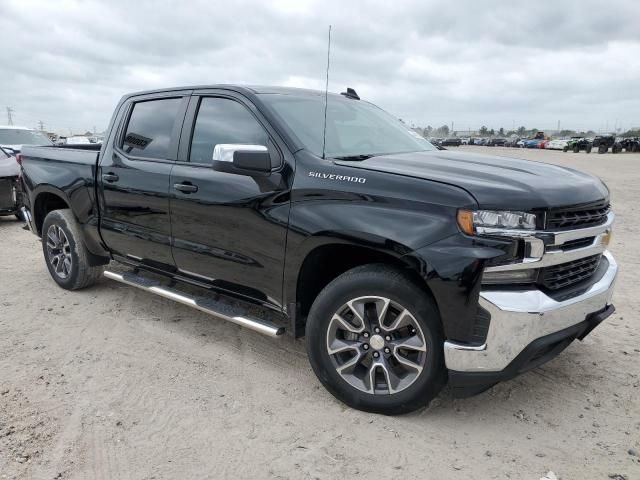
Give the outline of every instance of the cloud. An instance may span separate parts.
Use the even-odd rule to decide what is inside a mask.
[[[281,0],[271,2],[249,1],[80,1],[10,0],[0,3],[0,29],[3,33],[3,46],[0,52],[0,107],[12,106],[16,123],[34,126],[41,119],[48,128],[63,132],[105,128],[115,105],[123,93],[167,86],[224,83],[269,84],[324,88],[327,25],[333,24],[330,90],[343,91],[346,86],[354,86],[360,95],[415,125],[455,124],[457,128],[486,126],[511,128],[512,124],[552,128],[561,120],[563,126],[581,129],[620,125],[626,128],[639,125],[640,97],[640,3],[635,0],[605,2],[561,0],[548,7],[545,3],[489,1],[440,1],[360,2]]]

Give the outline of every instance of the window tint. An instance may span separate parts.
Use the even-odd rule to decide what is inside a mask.
[[[155,100],[136,103],[131,114],[125,135],[123,145],[125,152],[135,156],[150,158],[167,158],[172,132],[181,100],[180,98]]]
[[[197,163],[211,163],[214,147],[218,144],[247,144],[268,146],[268,134],[246,107],[239,103],[230,99],[205,97],[201,101],[192,138],[190,161]]]
[[[9,158],[9,155],[2,149],[0,149],[0,160],[3,160]]]

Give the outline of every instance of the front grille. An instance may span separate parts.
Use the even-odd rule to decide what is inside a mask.
[[[605,222],[611,206],[607,203],[602,203],[585,206],[581,206],[562,209],[552,210],[548,213],[547,222],[547,229],[557,230],[572,229],[578,227],[580,228],[599,225]]]
[[[556,245],[547,247],[547,251],[568,251],[586,247],[590,246],[593,244],[595,237],[592,236],[579,239],[567,241],[561,245]]]
[[[601,254],[587,257],[565,263],[544,268],[540,270],[539,282],[542,286],[550,290],[557,290],[575,284],[592,276],[595,272],[599,264],[601,258]]]

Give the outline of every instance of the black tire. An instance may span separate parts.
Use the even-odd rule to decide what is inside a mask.
[[[78,290],[89,286],[97,282],[103,276],[104,266],[90,266],[89,261],[89,254],[82,240],[82,233],[75,217],[70,209],[52,210],[45,218],[42,229],[42,246],[46,264],[52,278],[61,287],[68,290]],[[63,271],[57,272],[51,257],[50,246],[52,242],[48,235],[52,227],[61,229],[69,245],[63,249],[53,249],[64,253],[70,260],[70,266],[67,272]]]
[[[20,213],[16,213],[14,214],[17,220],[19,221],[23,221],[22,215]]]
[[[389,415],[408,413],[426,405],[439,394],[446,382],[447,376],[444,361],[442,328],[438,309],[433,299],[401,272],[381,264],[374,264],[357,267],[339,276],[323,289],[311,307],[306,326],[306,345],[310,363],[318,378],[329,392],[349,406],[364,411]],[[328,332],[332,318],[349,300],[371,296],[378,296],[387,298],[407,309],[419,326],[426,348],[423,367],[409,386],[397,392],[380,394],[362,391],[352,385],[339,374],[327,349]],[[371,343],[374,336],[372,330]]]
[[[568,147],[566,146],[563,147],[563,152],[567,153],[566,152],[568,151]]]
[[[575,145],[573,148],[573,152],[575,153],[579,153],[580,149],[578,145]]]
[[[607,152],[608,150],[607,146],[601,145],[598,147],[598,152],[599,154],[603,154]]]
[[[590,154],[592,150],[592,146],[590,145],[588,145],[585,150],[587,154]]]

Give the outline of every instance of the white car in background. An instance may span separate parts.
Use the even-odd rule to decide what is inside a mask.
[[[547,143],[545,147],[546,149],[559,150],[563,150],[564,147],[568,145],[568,140],[566,139],[553,139]]]
[[[11,150],[13,153],[18,154],[22,149],[22,145],[47,146],[52,146],[53,144],[46,134],[38,130],[10,125],[11,126],[0,126],[0,147]]]
[[[91,142],[89,138],[85,136],[74,136],[70,137],[67,137],[65,143],[67,145],[88,145],[94,143],[92,142]]]

